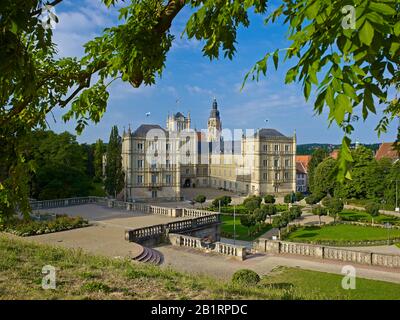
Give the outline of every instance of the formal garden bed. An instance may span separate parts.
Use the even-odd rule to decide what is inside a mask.
[[[265,224],[267,223],[257,225],[249,228],[243,225],[242,225],[241,221],[239,217],[234,218],[233,216],[224,214],[222,217],[221,236],[227,238],[234,239],[234,224],[236,227],[236,240],[252,241],[259,237],[268,231],[272,228],[271,224]]]
[[[264,299],[268,300],[287,299],[398,299],[400,284],[357,278],[357,290],[344,290],[341,285],[343,276],[339,275],[293,268],[276,268],[266,276],[260,275],[260,282],[251,285],[246,281],[246,285],[203,275],[179,272],[170,268],[163,268],[147,264],[133,264],[130,260],[115,259],[87,254],[82,251],[32,243],[0,234],[0,251],[2,255],[0,262],[0,278],[10,280],[0,282],[0,290],[2,299],[51,299],[117,299],[180,299]],[[52,265],[61,270],[61,281],[57,281],[57,290],[43,290],[41,285],[43,275],[40,271],[44,265]]]
[[[233,215],[235,213],[239,215],[245,214],[249,214],[249,210],[242,204],[234,206],[232,205],[225,206],[221,206],[221,213],[229,215]],[[286,204],[274,204],[275,208],[276,208],[277,212],[283,212],[288,210],[288,205]],[[205,210],[207,210],[216,212],[220,212],[218,207],[210,207]]]
[[[349,205],[359,207],[365,207],[372,201],[369,199],[348,199],[347,201],[346,199],[346,204]],[[388,204],[380,203],[379,205],[382,210],[394,211],[395,210],[395,206]]]
[[[344,210],[340,213],[339,214],[339,218],[343,221],[350,221],[368,223],[372,223],[372,221],[376,224],[382,224],[389,223],[393,225],[397,225],[400,226],[400,217],[393,216],[382,214],[376,215],[378,216],[373,216],[366,212],[367,211],[355,210]]]
[[[290,231],[282,236],[284,240],[294,242],[300,242],[314,244],[319,244],[335,246],[358,246],[381,245],[385,245],[389,243],[395,243],[400,242],[400,229],[387,229],[380,227],[355,225],[351,224],[336,223],[322,226],[309,226],[305,227],[291,226]]]
[[[15,218],[1,224],[0,225],[0,231],[9,233],[24,237],[29,236],[51,233],[69,230],[88,226],[89,222],[81,217],[72,217],[65,215],[46,214],[42,214],[39,216],[33,216],[29,218],[19,219],[20,218]]]

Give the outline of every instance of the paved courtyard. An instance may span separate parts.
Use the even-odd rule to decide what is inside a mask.
[[[81,216],[90,221],[92,225],[88,227],[61,232],[47,234],[29,237],[27,239],[40,243],[63,246],[70,248],[81,248],[88,252],[105,255],[111,257],[134,257],[141,253],[141,246],[131,242],[126,241],[124,237],[126,229],[138,228],[158,224],[163,224],[175,221],[183,220],[186,218],[174,218],[165,216],[134,213],[127,211],[116,209],[112,209],[92,204],[76,206],[52,209],[38,210],[41,212],[64,213],[73,216]]]
[[[214,254],[200,252],[193,249],[185,248],[179,248],[168,245],[155,248],[164,255],[164,263],[160,266],[165,267],[171,267],[174,269],[185,272],[208,275],[224,279],[230,279],[235,271],[245,268],[253,270],[261,275],[265,275],[278,266],[296,267],[309,270],[339,274],[341,274],[342,267],[349,264],[335,261],[314,259],[306,257],[301,257],[293,255],[263,255],[261,254],[253,256],[249,259],[242,261]],[[400,270],[357,265],[355,265],[356,269],[356,275],[360,277],[378,280],[400,283]]]
[[[142,249],[138,244],[127,242],[124,238],[124,229],[135,228],[180,220],[175,218],[156,215],[148,215],[103,207],[95,205],[82,205],[55,209],[41,210],[45,212],[65,213],[74,216],[79,215],[91,221],[92,226],[84,228],[44,235],[35,236],[24,238],[29,241],[73,248],[80,248],[91,253],[105,255],[111,257],[131,257],[139,255]],[[213,253],[213,254],[196,251],[188,248],[179,248],[167,245],[155,248],[164,255],[163,267],[171,267],[177,270],[192,273],[200,273],[225,279],[229,279],[236,270],[246,268],[251,269],[262,275],[279,266],[298,267],[311,270],[341,274],[341,268],[346,264],[334,261],[314,259],[292,255],[273,255],[257,254],[244,261],[240,261]],[[357,275],[361,277],[400,283],[400,270],[365,266],[357,266]],[[380,246],[378,247],[357,247],[356,250],[390,253],[400,253],[400,249],[394,246]],[[301,222],[305,224],[315,222],[316,216],[305,214]],[[251,243],[237,243],[249,247]],[[222,241],[231,242],[228,238]]]

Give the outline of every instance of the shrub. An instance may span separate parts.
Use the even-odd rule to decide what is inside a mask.
[[[272,195],[266,195],[264,198],[264,202],[267,204],[274,204],[276,200],[274,196]]]
[[[251,202],[257,202],[257,207],[261,207],[260,206],[262,202],[262,198],[259,196],[251,195],[253,196],[250,196],[245,199],[244,198],[243,205],[247,206],[246,205],[246,203]]]
[[[265,222],[267,216],[267,212],[264,210],[260,208],[258,208],[254,210],[253,214],[256,221],[256,222],[261,223]]]
[[[290,212],[294,218],[294,219],[298,218],[302,215],[302,211],[300,206],[295,206],[295,205],[290,208]]]
[[[337,198],[329,198],[329,200],[325,201],[323,199],[323,205],[327,207],[328,211],[328,214],[333,217],[334,217],[335,222],[338,214],[344,209],[344,205],[343,201]]]
[[[244,204],[249,213],[253,213],[256,209],[260,208],[260,202],[258,200],[254,199],[247,201]]]
[[[292,194],[286,194],[284,197],[284,203],[291,203],[292,201]]]
[[[319,224],[321,224],[321,216],[326,216],[327,214],[327,212],[326,208],[323,207],[319,205],[317,205],[313,207],[312,212],[313,214],[318,215],[319,219]]]
[[[310,205],[316,204],[322,200],[323,196],[322,194],[311,194],[311,195],[305,198],[306,203]]]
[[[212,202],[212,206],[216,208],[220,207],[219,206],[219,201],[221,205],[222,206],[228,206],[231,202],[232,200],[230,196],[222,196],[215,198]]]
[[[196,196],[193,200],[196,202],[201,204],[202,205],[206,200],[206,196],[200,194]]]
[[[295,193],[296,201],[302,201],[300,200],[304,199],[304,194],[301,192],[297,192]]]
[[[56,232],[78,228],[88,226],[88,221],[80,217],[69,217],[65,215],[57,215],[55,219],[51,220],[39,221],[34,221],[30,218],[26,219],[14,219],[5,224],[1,226],[0,231],[8,232],[20,236],[29,236],[42,234]]]
[[[232,277],[232,282],[236,284],[251,286],[257,285],[260,281],[260,277],[257,273],[252,270],[246,269],[242,269],[235,272]]]
[[[367,204],[365,208],[367,213],[371,215],[372,216],[377,216],[379,215],[379,211],[380,207],[379,204],[378,204],[374,202],[371,202]]]
[[[271,217],[277,213],[277,210],[275,205],[271,204],[261,205],[261,209],[265,214],[265,215],[270,217],[270,223],[271,221]]]

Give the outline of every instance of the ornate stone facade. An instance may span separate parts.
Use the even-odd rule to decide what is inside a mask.
[[[229,130],[223,130],[217,103],[214,99],[207,125],[207,130],[197,131],[190,128],[190,114],[186,117],[180,112],[167,117],[166,130],[158,125],[145,124],[140,126],[133,132],[129,130],[123,134],[122,145],[123,166],[125,173],[125,187],[124,196],[126,200],[134,200],[154,198],[165,198],[174,199],[179,198],[183,187],[207,187],[224,189],[243,194],[289,193],[296,190],[296,167],[295,163],[296,149],[296,135],[288,137],[274,129],[242,130],[237,130],[233,133]]]

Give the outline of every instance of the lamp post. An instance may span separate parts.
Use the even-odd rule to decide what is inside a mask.
[[[387,245],[390,245],[390,236],[389,232],[391,227],[391,224],[389,223],[385,223],[385,228],[387,228],[388,232],[388,241]]]
[[[400,181],[396,179],[396,204],[395,211],[398,212],[400,211],[400,209],[398,205],[398,181]]]
[[[395,191],[396,195],[395,196],[395,210],[396,212],[400,212],[400,209],[398,203],[398,184],[399,180],[397,178],[396,180],[392,180],[391,182],[395,182],[396,184]]]
[[[235,208],[235,204],[234,207],[234,211],[233,215],[234,219],[234,246],[236,243],[236,219]]]

